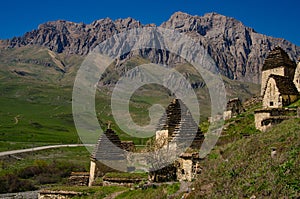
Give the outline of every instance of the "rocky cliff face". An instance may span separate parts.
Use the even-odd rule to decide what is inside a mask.
[[[217,64],[220,70],[223,74],[231,79],[234,79],[259,83],[260,77],[260,72],[264,61],[269,51],[277,46],[281,46],[290,56],[295,61],[300,54],[300,48],[293,44],[285,40],[266,36],[256,32],[251,28],[244,26],[240,21],[214,13],[207,14],[202,17],[196,16],[191,16],[185,13],[177,12],[166,22],[161,25],[162,27],[179,30],[181,32],[188,34],[198,40],[208,51]]]
[[[289,55],[295,61],[300,55],[300,48],[293,44],[285,40],[266,36],[256,32],[251,28],[245,26],[240,22],[232,18],[214,13],[207,14],[201,17],[197,16],[192,16],[181,12],[177,12],[172,15],[169,20],[163,23],[161,27],[170,29],[174,29],[189,35],[199,42],[204,46],[215,61],[222,74],[232,79],[257,83],[260,81],[260,72],[265,58],[270,50],[280,45]],[[29,45],[39,45],[48,47],[49,49],[58,53],[74,54],[85,55],[99,43],[115,34],[134,28],[144,27],[140,22],[130,18],[113,21],[107,17],[106,19],[98,20],[90,24],[86,24],[63,21],[48,22],[39,26],[38,29],[27,33],[21,37],[16,37],[10,40],[1,41],[1,46],[13,48],[15,47]],[[140,56],[147,57],[152,61],[158,63],[171,63],[178,62],[178,57],[174,56],[169,56],[167,52],[163,52],[156,50],[151,50],[147,49],[139,52]],[[154,25],[145,25],[149,27]]]
[[[46,46],[51,50],[58,53],[74,54],[85,55],[98,44],[108,38],[115,34],[117,34],[128,29],[137,28],[142,26],[140,22],[130,18],[125,19],[121,19],[114,21],[108,18],[104,19],[98,20],[90,24],[76,23],[61,20],[57,21],[49,22],[40,25],[37,30],[35,30],[28,32],[22,37],[16,37],[10,40],[2,41],[2,46],[6,46],[11,48],[28,45],[35,45]]]

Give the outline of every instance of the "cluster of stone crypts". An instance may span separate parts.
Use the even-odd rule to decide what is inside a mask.
[[[262,101],[263,109],[255,111],[255,122],[256,128],[262,131],[266,130],[273,125],[281,122],[284,120],[289,119],[297,115],[296,110],[290,109],[283,109],[283,107],[287,106],[299,99],[300,85],[299,76],[298,72],[300,67],[300,62],[298,65],[290,59],[288,55],[284,50],[279,47],[277,47],[271,51],[266,59],[262,69],[261,89]]]
[[[197,152],[193,153],[182,153],[174,163],[159,169],[155,168],[150,169],[149,176],[150,180],[157,181],[184,180],[190,181],[199,173],[200,169],[199,163],[200,159],[198,154],[201,145],[204,139],[204,136],[187,107],[180,99],[174,99],[167,108],[157,127],[157,132],[164,132],[163,137],[166,141],[166,143],[175,146],[175,148],[170,149],[175,151],[184,149],[184,151],[189,148]],[[99,139],[91,158],[90,178],[89,185],[92,185],[95,178],[98,177],[103,177],[106,173],[113,172],[118,172],[118,170],[124,171],[128,170],[126,163],[126,151],[134,151],[134,146],[132,142],[122,142],[117,135],[112,129],[108,128],[104,134]],[[117,179],[118,182],[113,182],[115,179],[110,179],[111,183],[131,184],[125,179]],[[114,169],[105,165],[110,161],[115,165],[118,163],[119,169]],[[156,135],[156,142],[159,136],[163,135],[158,133]]]

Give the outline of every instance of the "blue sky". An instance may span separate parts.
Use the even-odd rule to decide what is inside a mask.
[[[1,18],[0,25],[1,29],[0,34],[0,39],[10,38],[14,36],[21,36],[26,32],[37,28],[39,24],[49,21],[61,19],[78,22],[90,23],[95,20],[108,17],[113,19],[129,17],[129,16],[141,21],[143,24],[154,23],[158,25],[165,21],[176,11],[182,11],[194,15],[203,15],[209,12],[216,12],[228,16],[233,17],[243,22],[244,24],[253,28],[258,32],[272,36],[286,39],[300,46],[300,0],[251,0],[247,1],[241,0],[150,0],[146,1],[140,0],[121,0],[108,0],[104,1],[98,0],[83,0],[79,1],[75,0],[69,1],[70,0],[51,1],[31,0],[23,1],[5,0],[1,2],[1,10],[0,14]]]

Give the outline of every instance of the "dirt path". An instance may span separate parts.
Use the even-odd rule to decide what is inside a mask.
[[[36,147],[32,148],[24,149],[9,151],[0,152],[0,157],[3,156],[16,154],[30,152],[42,150],[57,148],[68,147],[75,147],[90,146],[95,146],[93,145],[74,144],[66,144],[64,145],[54,145],[46,146]]]
[[[180,183],[180,187],[178,191],[170,196],[170,198],[171,198],[175,197],[174,198],[178,197],[181,193],[188,193],[189,191],[189,187],[190,189],[191,182],[181,181]]]
[[[110,195],[102,199],[115,199],[116,197],[126,191],[124,190],[125,191],[121,191],[113,193]]]
[[[14,193],[0,194],[0,198],[3,199],[38,199],[38,191],[31,191],[27,192],[24,192]]]
[[[14,117],[15,121],[14,125],[15,123],[15,125],[18,124],[19,120],[17,119],[21,116],[20,115],[16,115],[18,116]]]

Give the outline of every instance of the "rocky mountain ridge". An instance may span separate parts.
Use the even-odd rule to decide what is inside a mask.
[[[245,26],[238,20],[215,13],[210,13],[203,16],[192,16],[188,14],[180,12],[176,12],[171,16],[169,20],[159,26],[163,28],[174,29],[188,35],[203,45],[215,61],[217,66],[223,75],[235,80],[259,83],[260,79],[260,73],[263,62],[269,51],[276,46],[281,46],[290,56],[295,62],[300,55],[300,48],[287,40],[271,37],[258,33],[251,28]],[[9,40],[1,40],[0,45],[3,48],[13,48],[30,45],[37,45],[46,47],[57,53],[74,54],[85,56],[98,44],[115,34],[125,31],[129,29],[151,26],[156,26],[152,24],[143,25],[138,21],[132,18],[120,19],[114,21],[108,18],[104,19],[98,20],[90,24],[76,23],[60,20],[52,22],[48,22],[39,26],[38,29],[28,32],[21,37],[15,37]],[[159,52],[155,50],[142,50],[138,53],[143,57],[147,57],[153,62],[162,63],[166,61],[166,52]],[[173,63],[177,56],[170,56],[167,61],[169,63]]]

